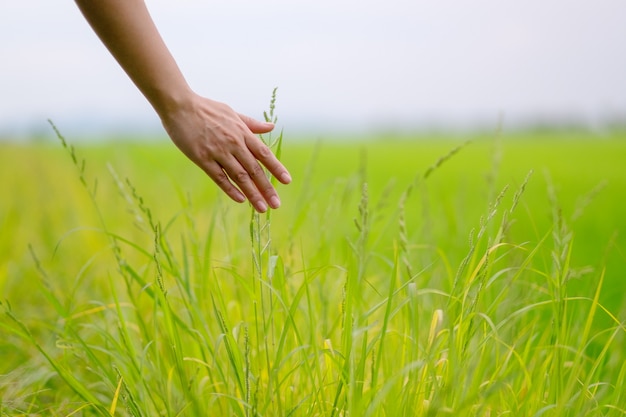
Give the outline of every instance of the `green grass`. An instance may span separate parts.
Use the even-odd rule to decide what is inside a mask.
[[[57,143],[33,145],[1,144],[0,256],[0,415],[118,416],[622,416],[626,415],[626,306],[624,302],[626,260],[625,133],[598,135],[580,132],[536,132],[532,134],[477,135],[470,137],[375,137],[346,143],[331,137],[318,144],[285,138],[281,157],[292,173],[294,184],[278,187],[284,206],[268,215],[253,215],[249,207],[229,202],[208,179],[169,144],[112,143],[85,145],[69,152]]]

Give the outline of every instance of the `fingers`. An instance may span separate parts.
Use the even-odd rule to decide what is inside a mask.
[[[259,177],[257,173],[250,175],[246,170],[235,158],[224,168],[214,162],[207,165],[205,171],[222,190],[232,199],[237,202],[244,202],[247,198],[255,209],[262,214],[267,211],[268,205],[273,208],[278,208],[280,205],[280,199],[269,183],[265,185],[258,185],[252,178]],[[261,172],[260,177],[266,178],[260,167]],[[264,190],[264,194],[259,190]],[[237,184],[238,189],[233,183]]]
[[[280,207],[280,200],[275,190],[265,175],[263,170],[255,159],[241,161],[233,157],[219,164],[217,162],[209,163],[205,170],[213,180],[229,197],[238,202],[243,202],[247,199],[258,212],[263,213],[267,211],[268,206],[275,209]]]
[[[287,184],[292,181],[289,173],[272,152],[255,134],[269,132],[274,129],[274,124],[260,121],[235,112],[227,105],[200,97],[196,95],[192,105],[180,109],[162,118],[165,128],[176,145],[193,161],[234,201],[243,202],[248,199],[257,212],[264,212],[271,208],[278,208],[281,204],[277,193],[264,171],[263,166],[282,183]]]
[[[260,122],[244,115],[238,115],[250,130],[250,134],[246,134],[242,146],[232,153],[234,157],[221,162],[225,172],[245,195],[256,210],[262,213],[266,211],[268,206],[275,209],[279,207],[281,203],[278,194],[263,170],[262,166],[266,167],[270,173],[282,183],[287,184],[291,182],[291,177],[288,171],[276,157],[268,146],[252,133],[262,133],[270,131],[275,127],[272,123]]]
[[[225,193],[234,201],[243,202],[247,198],[254,208],[259,212],[263,213],[270,207],[275,209],[280,207],[281,201],[275,189],[272,185],[261,165],[262,164],[284,184],[291,182],[291,178],[287,170],[278,160],[267,146],[256,136],[250,134],[250,138],[243,145],[229,153],[224,153],[211,160],[204,162],[202,168]]]
[[[266,212],[268,206],[275,209],[279,207],[281,203],[277,193],[267,177],[264,171],[257,161],[249,152],[248,155],[240,155],[236,161],[235,168],[233,168],[233,174],[229,174],[233,180],[248,198],[258,212]]]
[[[217,162],[213,161],[211,162],[200,166],[209,176],[229,197],[235,201],[240,203],[244,202],[246,198],[242,192],[233,185],[230,180],[228,176]]]
[[[248,148],[257,160],[267,168],[271,174],[284,184],[289,184],[292,180],[288,171],[265,144],[255,136],[248,140],[247,143]]]
[[[242,114],[238,114],[239,117],[244,123],[252,133],[262,134],[263,133],[268,133],[274,129],[274,124],[269,122],[262,122]]]

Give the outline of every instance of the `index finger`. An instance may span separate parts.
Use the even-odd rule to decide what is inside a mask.
[[[289,184],[292,180],[291,176],[286,168],[276,157],[269,147],[262,142],[257,136],[252,135],[252,139],[247,139],[246,143],[250,151],[259,162],[268,169],[271,174],[284,184]]]

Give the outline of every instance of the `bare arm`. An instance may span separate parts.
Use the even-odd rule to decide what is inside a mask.
[[[288,171],[254,133],[267,133],[273,129],[273,124],[259,121],[237,113],[225,104],[199,96],[192,91],[162,39],[147,9],[143,0],[75,0],[78,6],[93,29],[131,79],[155,109],[171,139],[185,155],[206,172],[226,194],[236,201],[243,202],[247,198],[257,211],[264,212],[268,206],[278,208],[280,201],[275,189],[266,178],[259,163],[263,164],[277,179],[286,184],[291,181]]]

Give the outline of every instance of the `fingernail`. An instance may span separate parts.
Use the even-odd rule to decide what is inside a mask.
[[[290,177],[289,173],[285,172],[286,173],[281,174],[280,180],[284,183],[290,183],[292,180],[291,175]]]
[[[269,202],[271,207],[275,209],[279,208],[281,203],[279,198],[276,196],[272,196]]]
[[[262,201],[258,201],[256,205],[257,210],[263,213],[267,211],[267,205]]]

